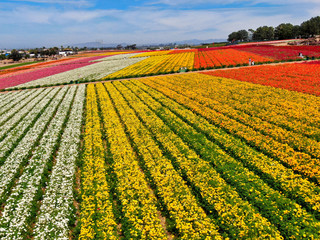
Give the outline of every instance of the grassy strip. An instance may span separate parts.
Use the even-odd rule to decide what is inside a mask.
[[[34,61],[32,62],[19,63],[17,64],[11,65],[0,67],[0,71],[3,70],[17,67],[27,65],[38,63],[43,61]]]

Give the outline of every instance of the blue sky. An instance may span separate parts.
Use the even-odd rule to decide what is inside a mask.
[[[131,44],[162,43],[193,39],[226,39],[229,33],[242,29],[256,28],[263,25],[274,26],[287,22],[298,24],[320,14],[320,0],[272,0],[268,1],[260,0],[243,1],[235,0],[153,0],[149,1],[141,0],[116,0],[110,1],[90,0],[8,0],[0,1],[0,49],[6,48],[47,47],[97,41],[102,41],[106,43],[126,43]]]

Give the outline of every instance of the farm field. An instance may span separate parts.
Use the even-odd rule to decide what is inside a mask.
[[[320,239],[320,128],[318,70],[320,64],[300,63],[221,70],[203,73],[189,73],[110,82],[25,90],[0,93],[0,239]],[[124,61],[120,55],[96,59],[97,63],[83,67],[92,74],[106,75],[105,65],[115,61]],[[127,61],[140,61],[130,66],[157,58],[168,61],[168,55],[184,56],[190,60],[195,54],[193,50],[149,57],[126,58]],[[299,86],[296,90],[287,86]],[[67,79],[77,80],[70,75]]]
[[[280,88],[301,92],[312,94],[319,96],[320,94],[320,61],[311,61],[313,62],[308,62],[289,64],[274,65],[254,66],[238,69],[230,69],[222,71],[211,71],[204,73],[206,74],[223,77],[245,81]]]
[[[50,86],[68,84],[72,84],[76,82],[84,82],[151,76],[163,74],[178,73],[182,71],[193,71],[209,69],[239,67],[248,65],[250,58],[256,65],[290,61],[302,61],[303,59],[298,56],[300,52],[305,58],[313,59],[320,58],[320,47],[316,46],[283,46],[279,47],[268,45],[261,45],[250,44],[248,45],[240,45],[200,49],[179,49],[164,51],[102,51],[82,53],[71,57],[59,60],[34,64],[7,69],[0,70],[0,89],[13,88],[17,89],[41,86]]]

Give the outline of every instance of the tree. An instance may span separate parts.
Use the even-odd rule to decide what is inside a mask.
[[[253,40],[274,40],[274,28],[272,27],[265,26],[261,27],[257,28],[258,29],[254,32],[253,36]]]
[[[299,25],[294,25],[293,28],[293,37],[296,38],[300,38],[301,36],[301,29]]]
[[[7,58],[5,54],[0,54],[0,60],[3,60]]]
[[[302,35],[306,37],[318,35],[320,34],[320,16],[316,16],[318,17],[314,17],[309,20],[304,22],[300,25],[301,33]]]
[[[232,33],[228,35],[228,40],[229,42],[236,41],[238,36],[237,33],[238,32],[232,32]]]
[[[58,47],[53,47],[48,49],[48,54],[49,56],[56,55],[60,52],[59,51]]]
[[[275,30],[274,35],[275,33],[275,38],[280,40],[287,39],[291,39],[295,37],[294,30],[294,26],[292,24],[288,23],[283,23],[279,25],[275,28]]]
[[[132,50],[136,49],[136,44],[131,44],[133,45],[128,45],[124,48],[127,49],[132,49]]]
[[[248,32],[245,30],[239,30],[241,31],[233,32],[231,34],[230,33],[228,37],[228,41],[232,42],[233,41],[247,41],[248,39]]]
[[[11,59],[15,61],[18,61],[22,59],[22,55],[15,49],[13,49],[10,54],[9,57],[9,59]]]
[[[116,48],[119,50],[121,50],[123,48],[121,44],[118,44]]]
[[[248,33],[246,30],[241,30],[237,32],[237,39],[241,41],[248,41],[249,34]]]

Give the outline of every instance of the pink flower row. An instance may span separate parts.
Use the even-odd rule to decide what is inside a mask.
[[[68,62],[68,64],[64,63],[50,67],[39,69],[34,70],[15,75],[10,76],[3,78],[0,79],[0,89],[3,89],[16,86],[18,85],[45,77],[64,72],[96,63],[97,62],[91,62],[89,61],[105,58],[105,56],[99,56],[97,57],[91,57],[83,59],[83,58],[80,59],[72,62],[72,63]]]

